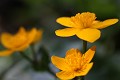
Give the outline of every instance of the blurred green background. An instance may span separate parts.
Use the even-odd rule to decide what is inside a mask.
[[[33,27],[42,28],[44,31],[42,41],[39,42],[41,43],[36,44],[36,48],[37,47],[41,44],[42,44],[46,47],[49,52],[49,56],[56,55],[61,56],[61,57],[65,56],[65,53],[68,49],[73,48],[77,48],[82,49],[82,43],[80,39],[79,39],[75,36],[67,38],[63,38],[55,36],[55,30],[59,29],[64,27],[59,24],[56,23],[56,19],[59,17],[64,16],[72,16],[76,14],[76,13],[80,13],[89,11],[90,12],[94,12],[96,15],[98,20],[105,20],[111,18],[118,18],[119,20],[120,14],[120,0],[0,0],[0,33],[4,32],[5,31],[12,33],[16,33],[20,26],[23,26],[28,29],[29,28]],[[118,21],[118,23],[102,30],[102,33],[101,38],[91,45],[89,42],[88,46],[91,47],[92,45],[96,45],[97,46],[97,50],[94,59],[93,58],[94,65],[92,69],[87,76],[85,80],[120,80],[120,24]],[[11,55],[13,56],[5,57],[0,57],[0,80],[54,80],[53,76],[46,72],[36,72],[29,69],[29,63],[18,55],[16,54]],[[51,64],[50,65],[54,72],[55,72],[59,71]]]

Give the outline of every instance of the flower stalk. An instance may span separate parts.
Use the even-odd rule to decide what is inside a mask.
[[[25,54],[25,53],[21,51],[20,54],[22,57],[32,64],[33,62],[31,58],[30,58],[26,55]]]
[[[81,77],[77,77],[72,80],[84,80],[84,77],[82,75]]]
[[[34,45],[31,45],[31,48],[33,56],[33,59],[36,63],[37,61],[37,57],[36,53],[34,49]]]
[[[83,39],[83,53],[85,53],[87,49],[87,41],[84,41]]]
[[[39,71],[39,67],[40,69],[39,64],[36,52],[35,51],[33,43],[30,48],[31,48],[32,52],[33,60],[33,64],[32,62],[33,68],[37,71]]]
[[[33,58],[33,59],[26,55],[25,52],[21,51],[20,50],[20,55],[29,62],[30,62],[30,63],[33,67],[35,71],[39,71],[39,67],[40,69],[39,64],[37,58],[37,56],[34,49],[34,48],[33,44],[30,48],[31,49],[33,56],[32,54]]]
[[[20,54],[21,56],[29,62],[30,62],[30,63],[35,71],[40,71],[42,70],[40,69],[45,68],[45,70],[49,72],[49,73],[55,77],[56,80],[56,75],[54,73],[50,68],[48,65],[46,65],[42,60],[42,64],[41,61],[40,63],[36,53],[34,48],[34,44],[33,43],[30,47],[30,51],[32,52],[32,58],[31,58],[25,54],[25,53],[21,51]],[[48,56],[48,51],[44,48],[46,47],[41,47],[41,51],[44,55],[45,57]],[[46,55],[45,56],[45,54],[46,54]],[[49,64],[49,63],[48,62],[48,64]],[[43,67],[43,65],[44,65],[44,66]],[[41,68],[41,67],[42,67],[42,68]]]

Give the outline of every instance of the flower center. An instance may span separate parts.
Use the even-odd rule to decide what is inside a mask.
[[[77,72],[81,72],[79,71],[82,69],[78,68],[73,71]]]
[[[93,22],[93,20],[94,22],[96,18],[94,13],[86,12],[85,12],[81,14],[79,13],[72,17],[71,16],[71,21],[76,25],[74,26],[78,26],[80,28],[87,28],[91,26]]]

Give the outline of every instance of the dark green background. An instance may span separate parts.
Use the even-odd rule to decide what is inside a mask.
[[[27,28],[35,27],[44,29],[43,38],[41,42],[41,43],[45,45],[48,50],[50,54],[50,56],[53,55],[64,56],[66,51],[71,48],[77,48],[82,49],[82,44],[81,40],[76,37],[77,36],[66,38],[57,37],[55,34],[55,30],[59,29],[64,27],[59,24],[56,23],[56,19],[59,17],[64,16],[72,16],[76,14],[77,13],[88,12],[94,12],[96,15],[98,20],[105,20],[111,18],[118,18],[119,20],[120,14],[120,1],[118,0],[0,0],[0,32],[4,32],[5,31],[13,33],[17,32],[20,26],[24,26]],[[89,43],[88,44],[88,48],[92,46],[92,45],[96,45],[97,46],[97,50],[94,59],[93,58],[94,65],[92,69],[86,77],[86,80],[120,80],[120,24],[118,21],[118,23],[105,29],[101,30],[102,34],[101,33],[101,38],[94,43],[93,44]],[[3,75],[6,75],[5,71],[7,71],[11,70],[11,65],[15,66],[18,61],[19,63],[18,57],[20,57],[15,55],[8,57],[1,57],[0,60],[0,70],[1,76],[2,76],[0,80],[5,79],[3,80],[8,80],[3,78]],[[19,69],[19,66],[25,65],[23,64],[20,65],[15,68]],[[15,80],[18,80],[17,75]]]

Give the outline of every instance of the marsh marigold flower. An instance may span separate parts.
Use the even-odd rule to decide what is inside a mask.
[[[110,19],[103,21],[96,20],[96,17],[94,13],[86,12],[84,12],[80,14],[81,13],[79,13],[74,16],[70,17],[61,17],[56,20],[57,22],[64,26],[69,27],[65,29],[60,29],[55,31],[56,35],[59,36],[63,37],[67,37],[75,35],[81,39],[85,40],[86,41],[91,42],[91,43],[97,40],[97,38],[98,40],[101,34],[99,29],[102,29],[114,24],[118,22],[118,19]]]
[[[0,56],[7,56],[11,54],[16,51],[23,51],[27,48],[28,48],[30,44],[35,42],[39,40],[40,39],[42,35],[42,31],[40,30],[38,30],[35,28],[30,29],[32,30],[26,31],[22,26],[16,34],[4,33],[1,34],[1,42],[6,49],[7,50],[0,51]]]
[[[93,62],[90,63],[90,62],[92,59],[94,55],[96,47],[94,46],[92,47],[84,54],[83,54],[77,49],[71,49],[66,52],[66,54],[65,58],[61,58],[56,56],[52,56],[51,58],[52,62],[57,68],[61,70],[60,72],[56,73],[56,76],[61,79],[72,79],[77,76],[85,76],[89,71],[92,67],[93,66]]]

